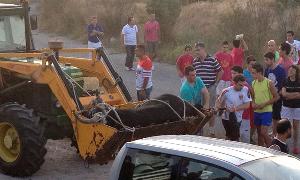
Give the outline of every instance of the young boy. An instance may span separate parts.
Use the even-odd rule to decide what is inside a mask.
[[[250,143],[254,132],[253,128],[254,128],[253,124],[253,119],[251,116],[252,110],[253,112],[252,106],[251,102],[250,105],[248,109],[244,110],[242,117],[242,121],[240,129],[240,133],[241,137],[240,136],[241,142]],[[243,69],[239,66],[233,66],[231,70],[232,78],[233,78],[238,75],[243,75]],[[253,95],[253,90],[251,86],[245,80],[244,85],[244,86],[248,88],[248,95],[250,99]]]
[[[244,86],[245,80],[245,78],[241,75],[236,75],[233,79],[233,86],[227,87],[229,88],[224,89],[222,93],[216,102],[216,105],[218,109],[225,107],[226,109],[225,113],[223,114],[222,121],[226,134],[227,139],[234,141],[239,141],[240,135],[240,127],[242,120],[242,115],[244,110],[249,108],[251,100],[248,95],[248,88]]]
[[[291,138],[292,130],[292,126],[290,121],[288,120],[279,120],[276,129],[277,130],[277,134],[274,138],[272,142],[272,144],[269,148],[277,150],[285,153],[289,153],[289,151],[288,147],[286,143],[287,139]]]
[[[177,60],[176,63],[177,72],[179,77],[180,77],[181,81],[181,83],[183,83],[185,79],[184,70],[185,72],[185,67],[190,66],[188,65],[192,65],[193,61],[194,57],[193,59],[192,50],[192,46],[190,45],[185,45],[184,52],[184,54],[180,55]]]
[[[254,123],[257,128],[258,136],[258,145],[262,146],[266,145],[268,148],[271,144],[271,139],[268,134],[268,129],[272,124],[272,113],[273,109],[272,107],[273,103],[277,101],[279,98],[279,96],[276,89],[274,85],[270,80],[265,77],[264,76],[264,71],[263,66],[257,63],[257,64],[253,65],[252,68],[252,74],[254,79],[255,79],[252,84],[252,87],[254,91],[253,103],[254,113]]]

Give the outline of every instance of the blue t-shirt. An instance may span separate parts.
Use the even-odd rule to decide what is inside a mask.
[[[180,97],[185,100],[193,104],[194,105],[201,105],[201,90],[206,87],[205,86],[203,82],[200,77],[196,77],[194,86],[192,85],[186,80],[182,85],[180,89]]]
[[[98,43],[99,42],[99,38],[98,40],[97,36],[93,36],[90,34],[94,31],[93,30],[100,32],[103,32],[103,30],[101,26],[97,24],[95,27],[93,24],[89,24],[87,28],[88,34],[88,41],[95,43]]]
[[[246,70],[243,70],[243,74],[246,79],[246,82],[250,85],[251,85],[253,81],[253,77],[251,73],[248,69],[244,69]]]
[[[267,68],[265,71],[265,77],[272,81],[274,84],[278,92],[282,89],[283,83],[284,82],[286,78],[286,74],[284,68],[283,68],[279,65],[277,65],[275,69]]]

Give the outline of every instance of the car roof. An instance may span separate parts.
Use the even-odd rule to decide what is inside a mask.
[[[0,8],[9,8],[20,7],[22,6],[14,4],[0,3]]]
[[[255,160],[269,157],[279,155],[286,155],[286,154],[270,149],[262,147],[244,143],[231,141],[220,139],[199,136],[191,135],[164,135],[160,136],[155,136],[137,140],[127,143],[127,147],[132,148],[143,149],[151,151],[162,152],[166,152],[170,154],[186,157],[192,157],[199,160],[203,157],[228,162],[238,166],[245,163]]]

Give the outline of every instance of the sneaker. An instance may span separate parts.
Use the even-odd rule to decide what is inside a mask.
[[[130,71],[130,68],[129,67],[125,67],[126,70],[129,71]]]
[[[295,154],[300,154],[300,148],[295,147],[295,149],[294,147],[292,152]]]
[[[132,67],[128,69],[131,71],[135,71],[135,68]]]

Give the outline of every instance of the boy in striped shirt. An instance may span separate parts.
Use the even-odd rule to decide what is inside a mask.
[[[137,95],[138,101],[142,101],[150,98],[150,96],[152,89],[152,62],[148,56],[146,55],[145,54],[145,46],[143,45],[138,45],[135,51],[137,57],[139,58],[138,63],[136,70],[136,85]]]

